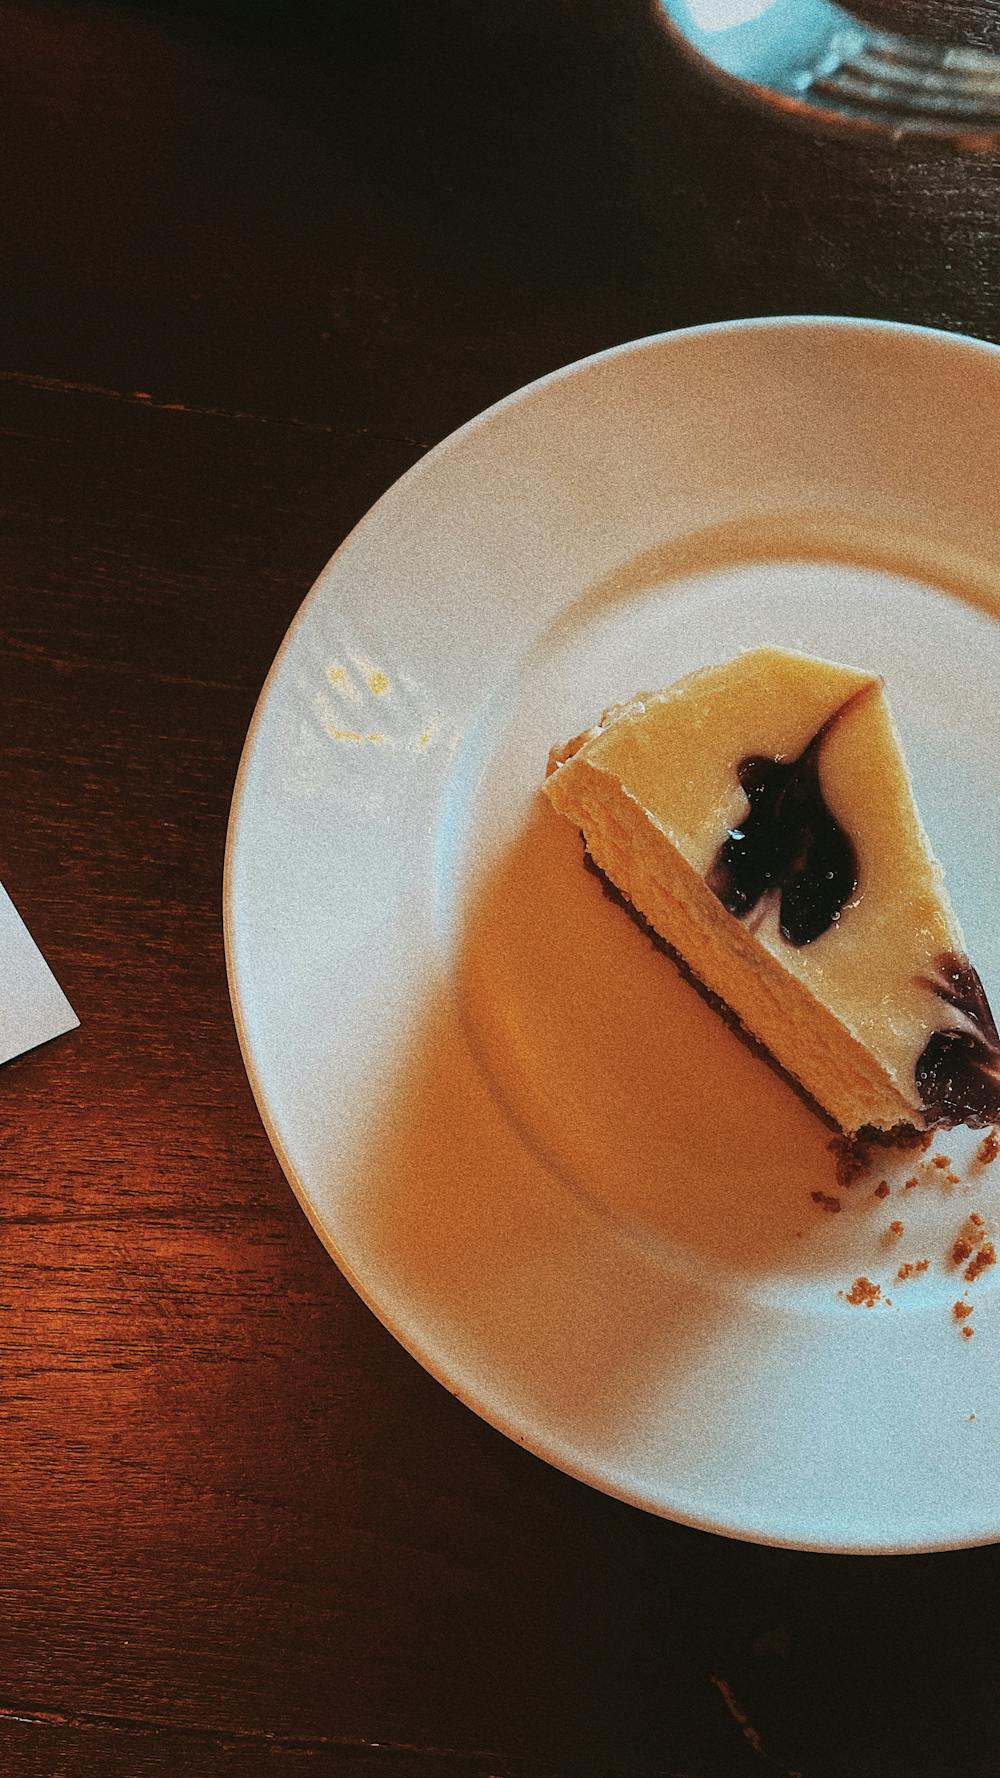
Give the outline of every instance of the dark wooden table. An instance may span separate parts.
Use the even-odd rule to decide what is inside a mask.
[[[3,434],[7,442],[0,617],[0,874],[82,1016],[81,1029],[3,1070],[0,1136],[0,1772],[13,1778],[313,1772],[393,1778],[598,1775],[984,1778],[1000,1767],[1000,1556],[995,1548],[925,1558],[840,1559],[739,1545],[645,1517],[552,1471],[476,1420],[403,1353],[342,1280],[293,1201],[256,1116],[229,1015],[219,907],[226,818],[242,740],[275,647],[325,558],[384,488],[454,426],[528,379],[614,341],[709,318],[802,310],[891,316],[1000,338],[1000,164],[924,149],[861,149],[785,128],[707,93],[662,48],[643,0],[428,0],[154,7],[10,0],[3,6]],[[936,27],[997,44],[996,7],[938,3]]]

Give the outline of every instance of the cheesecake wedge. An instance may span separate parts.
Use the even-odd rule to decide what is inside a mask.
[[[545,791],[556,809],[579,828],[592,861],[632,907],[845,1133],[1000,1123],[1000,1038],[914,802],[912,787],[881,679],[873,674],[768,646],[608,710],[597,725],[551,753]]]

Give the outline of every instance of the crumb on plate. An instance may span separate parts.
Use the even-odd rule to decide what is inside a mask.
[[[1000,1137],[996,1128],[992,1128],[983,1139],[977,1151],[976,1158],[979,1163],[984,1166],[991,1165],[1000,1153]]]
[[[965,1269],[963,1275],[969,1282],[973,1281],[981,1275],[983,1271],[996,1264],[997,1257],[995,1248],[992,1242],[986,1240],[980,1247]]]
[[[854,1306],[864,1306],[870,1309],[881,1296],[881,1288],[879,1284],[860,1274],[855,1280],[849,1293],[840,1293],[848,1303]]]
[[[840,1213],[842,1206],[841,1200],[837,1197],[817,1190],[810,1194],[812,1200],[825,1211],[832,1214]]]

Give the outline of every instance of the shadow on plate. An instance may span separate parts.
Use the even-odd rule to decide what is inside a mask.
[[[653,1497],[678,1425],[693,1465],[709,1464],[742,1372],[738,1350],[773,1340],[776,1314],[791,1334],[803,1291],[834,1312],[837,1286],[877,1239],[868,1202],[854,1216],[830,1217],[810,1199],[818,1183],[835,1190],[829,1130],[776,1072],[751,1052],[581,866],[578,837],[538,798],[514,844],[470,885],[450,987],[431,991],[395,1063],[365,1146],[349,1165],[335,1246],[388,1325],[430,1370],[485,1417],[552,1461],[627,1497]],[[752,1436],[766,1437],[770,1401],[763,1399]],[[733,1319],[745,1330],[734,1346]]]
[[[745,1292],[774,1276],[804,1278],[851,1260],[826,1218],[817,1243],[815,1190],[837,1191],[830,1129],[798,1091],[734,1031],[583,866],[579,838],[539,797],[513,845],[470,894],[459,971],[463,1008],[474,1045],[528,1141],[556,1172],[616,1226],[656,1253],[672,1271],[686,1271],[714,1290]],[[871,1231],[849,1218],[867,1253]]]

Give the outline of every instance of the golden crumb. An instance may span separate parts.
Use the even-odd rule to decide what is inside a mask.
[[[971,1412],[967,1417],[969,1422],[976,1421],[976,1416],[975,1412]]]
[[[915,1262],[904,1262],[898,1270],[896,1276],[899,1281],[905,1281],[913,1276],[921,1274],[929,1268],[929,1259],[925,1258]]]
[[[858,1137],[834,1137],[828,1144],[828,1148],[835,1155],[835,1167],[836,1181],[840,1186],[850,1187],[858,1177],[870,1168],[872,1161],[870,1145]]]
[[[931,1164],[936,1167],[943,1170],[951,1166],[951,1157],[946,1155],[939,1154],[933,1157]]]
[[[890,1188],[887,1181],[883,1179],[879,1183],[875,1189],[873,1195],[878,1199],[885,1199],[890,1193]]]
[[[980,1214],[974,1211],[969,1214],[968,1221],[977,1228],[982,1228],[984,1225],[984,1220]]]
[[[973,1305],[967,1301],[960,1299],[953,1304],[952,1313],[955,1319],[959,1321],[963,1320],[971,1314],[973,1309]]]
[[[898,1219],[893,1219],[889,1225],[889,1232],[898,1238],[904,1233],[904,1225],[902,1221]]]
[[[864,1306],[870,1309],[881,1296],[881,1286],[863,1275],[855,1279],[850,1292],[846,1293],[845,1301],[854,1306]]]
[[[948,1171],[945,1176],[945,1179],[948,1184],[953,1185],[958,1184],[960,1181],[959,1175],[952,1171]]]
[[[910,1176],[904,1183],[904,1189],[908,1191],[917,1187],[919,1182],[916,1176]]]
[[[367,677],[368,687],[373,696],[383,696],[390,690],[390,683],[387,675],[379,670],[372,670]]]
[[[973,1250],[972,1242],[962,1235],[955,1242],[951,1251],[951,1258],[954,1265],[960,1265],[968,1260]]]
[[[974,1333],[974,1329],[970,1325],[966,1325],[961,1328],[962,1335],[967,1339],[971,1339]]]
[[[832,1214],[840,1213],[842,1206],[841,1201],[838,1197],[827,1194],[817,1190],[810,1194],[812,1200],[825,1211]]]
[[[977,1161],[984,1166],[992,1164],[1000,1153],[1000,1139],[996,1128],[992,1128],[987,1134],[979,1146],[976,1156]]]
[[[997,1257],[993,1242],[985,1241],[966,1267],[963,1274],[968,1281],[973,1281],[981,1275],[983,1271],[996,1264]]]

